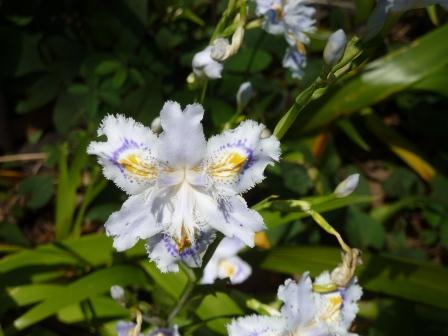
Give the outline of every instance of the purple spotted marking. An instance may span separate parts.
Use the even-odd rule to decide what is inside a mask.
[[[168,235],[164,235],[163,240],[164,243],[167,250],[171,256],[175,258],[179,258],[180,257],[181,259],[189,256],[193,257],[197,255],[202,248],[203,246],[202,241],[205,235],[201,232],[197,238],[195,243],[191,246],[186,248],[184,248],[180,253],[177,247],[175,242]]]
[[[149,150],[148,146],[147,148],[143,143],[138,143],[133,140],[132,140],[125,138],[122,144],[119,148],[114,151],[109,159],[111,163],[115,165],[124,175],[125,173],[123,166],[117,161],[122,153],[130,149],[140,149]]]

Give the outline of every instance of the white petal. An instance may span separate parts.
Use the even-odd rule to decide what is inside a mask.
[[[152,331],[148,336],[180,336],[177,325],[173,326],[175,327],[169,328],[158,328]]]
[[[217,190],[219,194],[229,195],[241,193],[246,191],[264,179],[264,170],[268,164],[272,164],[279,159],[280,153],[280,143],[273,135],[263,139],[261,135],[266,126],[251,120],[247,120],[242,123],[236,128],[210,138],[207,145],[207,157],[205,163],[205,170],[210,179],[213,186]]]
[[[342,322],[346,329],[349,329],[354,320],[359,309],[357,303],[360,299],[362,295],[362,288],[358,284],[357,278],[354,278],[353,280],[343,292],[342,320]]]
[[[99,163],[103,166],[103,172],[105,177],[115,182],[118,186],[129,194],[136,194],[151,186],[155,181],[157,174],[156,159],[157,136],[148,128],[130,118],[119,115],[115,116],[109,115],[104,118],[98,132],[98,136],[107,135],[107,142],[91,142],[86,152],[93,155],[97,155]]]
[[[284,320],[280,318],[276,317],[259,316],[255,315],[235,319],[227,326],[228,334],[230,336],[282,336],[286,335],[287,329]]]
[[[251,275],[252,271],[251,266],[240,258],[236,256],[230,258],[222,259],[219,264],[219,272],[218,276],[222,279],[229,278],[232,284],[239,284],[243,282]]]
[[[114,240],[113,246],[119,251],[123,251],[128,249],[135,245],[139,239],[146,239],[161,231],[163,227],[157,224],[154,217],[150,211],[151,205],[148,201],[145,194],[141,193],[130,197],[123,205],[121,209],[111,215],[105,224],[106,232],[108,236],[112,236]]]
[[[237,92],[236,97],[237,105],[241,107],[239,108],[244,108],[248,103],[254,94],[251,82],[247,81],[248,82],[243,82],[240,86]]]
[[[160,160],[167,163],[170,167],[187,167],[191,168],[197,166],[202,160],[204,156],[206,148],[206,143],[201,122],[204,112],[203,107],[199,104],[188,105],[183,112],[178,102],[167,101],[163,107],[160,115],[163,131],[160,135],[159,140],[159,148],[158,152]]]
[[[205,78],[214,79],[221,78],[221,73],[223,69],[223,65],[220,63],[212,59],[211,54],[212,47],[208,46],[202,51],[197,53],[193,58],[192,65],[195,75],[201,78]]]
[[[314,318],[316,309],[315,308],[314,299],[312,289],[312,283],[308,273],[304,273],[298,283],[290,279],[286,280],[284,285],[279,287],[278,294],[278,298],[284,302],[284,306],[282,307],[281,314],[286,318],[288,327],[291,331],[292,330],[300,326],[305,326]]]
[[[239,251],[243,249],[245,245],[240,239],[235,237],[235,238],[224,237],[216,249],[214,255],[218,256],[220,258],[228,258],[237,255]]]
[[[205,268],[204,269],[203,275],[200,281],[201,284],[213,284],[218,277],[219,266],[218,264],[220,259],[214,254],[207,264]]]
[[[200,267],[202,263],[202,259],[205,252],[210,243],[214,240],[215,236],[213,231],[208,231],[199,233],[195,241],[192,245],[180,248],[178,243],[166,234],[159,234],[147,240],[146,247],[150,260],[156,263],[161,272],[178,272],[179,268],[177,262],[182,261],[190,267]]]
[[[197,198],[197,208],[199,213],[210,226],[221,232],[228,237],[237,237],[250,247],[254,247],[254,239],[255,233],[264,229],[265,228],[262,217],[255,211],[248,208],[243,198],[239,196],[234,196],[224,199],[220,199],[217,203],[214,199],[207,195],[198,193]]]

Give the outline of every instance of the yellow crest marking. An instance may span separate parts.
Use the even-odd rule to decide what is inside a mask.
[[[228,278],[232,278],[235,273],[236,273],[237,269],[234,264],[226,260],[222,260],[219,264],[219,267],[223,269]]]
[[[123,167],[127,171],[132,174],[141,177],[150,178],[154,178],[158,175],[156,169],[154,166],[147,163],[142,160],[135,154],[131,154],[118,161]]]
[[[212,165],[208,169],[208,173],[215,177],[221,178],[225,178],[232,177],[240,173],[241,169],[243,168],[245,163],[246,163],[247,157],[235,152],[229,154],[217,163]]]
[[[185,249],[191,247],[192,244],[188,236],[184,227],[183,225],[182,228],[181,239],[179,240],[175,240],[175,242],[179,252],[180,253]]]

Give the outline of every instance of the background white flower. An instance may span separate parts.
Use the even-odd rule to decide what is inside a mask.
[[[265,167],[278,159],[280,154],[280,144],[274,136],[261,138],[264,125],[249,120],[242,123],[236,128],[213,137],[206,143],[201,122],[204,111],[200,104],[188,105],[183,112],[178,103],[167,101],[159,115],[163,132],[157,136],[150,129],[122,115],[105,117],[98,131],[98,135],[107,135],[107,142],[92,142],[88,148],[88,153],[97,155],[105,176],[113,181],[130,196],[119,211],[112,214],[105,225],[107,234],[114,238],[114,246],[119,252],[130,248],[140,239],[146,239],[149,256],[163,272],[178,270],[177,261],[182,260],[192,267],[200,266],[202,257],[216,230],[230,237],[237,236],[248,246],[254,246],[254,234],[264,228],[263,220],[258,213],[248,208],[241,194],[263,180]]]
[[[221,78],[221,74],[223,69],[223,65],[215,60],[211,57],[212,46],[207,46],[205,49],[195,54],[192,61],[192,65],[193,71],[196,76],[200,78],[216,79]]]
[[[250,275],[252,271],[251,266],[240,258],[237,255],[240,250],[244,248],[244,244],[239,238],[229,238],[225,237],[220,243],[216,249],[212,257],[204,269],[204,273],[200,283],[205,284],[212,284],[217,278],[222,279],[229,278],[232,284],[238,284],[244,282]]]
[[[180,336],[180,333],[178,332],[178,328],[176,325],[172,328],[158,328],[149,333],[149,335],[147,336]]]
[[[229,336],[283,336],[290,335],[323,336],[336,335],[340,336],[353,335],[348,331],[358,311],[357,302],[362,294],[362,290],[357,284],[355,279],[346,287],[324,294],[313,292],[313,285],[308,273],[304,273],[298,283],[290,279],[286,280],[284,285],[280,286],[278,293],[278,297],[284,304],[279,314],[274,316],[260,316],[254,315],[233,320],[228,326]],[[331,282],[329,272],[325,272],[316,279],[316,284],[325,285]]]

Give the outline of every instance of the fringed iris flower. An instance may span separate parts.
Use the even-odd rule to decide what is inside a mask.
[[[313,292],[313,285],[308,273],[304,273],[298,283],[289,279],[278,289],[278,298],[285,303],[280,312],[272,316],[262,316],[254,315],[233,320],[228,327],[229,336],[305,336],[355,335],[348,332],[358,310],[357,303],[361,296],[362,291],[355,279],[345,287],[326,293],[319,293]],[[327,284],[330,280],[329,272],[325,272],[316,279],[315,284]]]
[[[310,41],[306,33],[315,32],[315,8],[308,6],[307,0],[255,0],[256,4],[256,14],[264,17],[264,29],[271,34],[278,35],[284,34],[286,40],[290,46],[287,50],[283,62],[283,66],[291,71],[294,78],[303,78],[303,70],[306,65],[306,52],[305,47]]]
[[[155,262],[162,272],[178,271],[177,261],[182,261],[192,267],[200,267],[202,256],[217,230],[229,237],[236,236],[251,248],[254,244],[254,234],[264,228],[263,220],[258,213],[248,208],[246,203],[240,195],[263,180],[265,167],[278,159],[280,154],[280,142],[273,136],[263,137],[265,126],[250,120],[245,121],[233,130],[229,130],[206,141],[201,122],[204,112],[200,104],[188,105],[183,111],[178,103],[167,101],[160,114],[162,133],[158,136],[148,128],[130,118],[121,115],[105,117],[98,131],[98,135],[108,137],[106,142],[91,142],[87,153],[97,155],[105,176],[130,195],[120,211],[113,213],[105,224],[106,233],[114,239],[114,246],[119,252],[133,247],[140,239],[145,239],[149,258]]]

